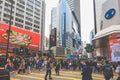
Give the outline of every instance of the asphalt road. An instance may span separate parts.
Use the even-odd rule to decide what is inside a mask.
[[[12,73],[11,75],[11,79],[9,80],[44,80],[45,72],[46,71],[35,71],[29,74],[25,73],[24,75],[23,73],[19,74]],[[51,80],[83,80],[81,79],[82,77],[81,72],[79,71],[60,71],[60,75],[59,76],[54,73],[56,72],[52,71],[52,77],[53,79]],[[104,80],[104,78],[102,74],[94,73],[92,74],[93,80]],[[115,78],[114,80],[116,80],[116,79],[117,76],[113,77]]]

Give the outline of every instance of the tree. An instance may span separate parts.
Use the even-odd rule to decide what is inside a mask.
[[[88,45],[87,43],[85,48],[87,53],[93,53],[94,49],[93,45],[89,44]]]

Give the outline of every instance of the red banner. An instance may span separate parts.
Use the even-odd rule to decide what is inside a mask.
[[[31,49],[34,49],[39,50],[40,48],[40,34],[38,34],[33,32],[27,31],[29,30],[24,30],[20,28],[12,26],[11,25],[10,39],[10,45],[13,46],[13,45],[16,46],[26,46]],[[0,44],[6,45],[7,44],[7,40],[8,36],[7,31],[9,27],[8,25],[1,23],[0,24]]]

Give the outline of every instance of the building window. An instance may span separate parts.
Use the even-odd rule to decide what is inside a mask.
[[[37,0],[35,0],[35,5],[39,7],[40,7],[41,3]]]
[[[38,29],[34,29],[33,31],[39,33],[39,30]]]
[[[0,0],[0,4],[2,4],[4,2]]]
[[[32,26],[32,23],[26,21],[25,24],[31,26]]]
[[[26,8],[26,12],[27,11],[31,13],[33,12],[33,10],[28,8]]]
[[[26,16],[32,18],[33,16],[33,15],[27,12],[26,11]]]
[[[32,22],[34,20],[32,18],[26,17],[27,20]]]
[[[35,11],[35,15],[40,16],[40,13],[36,12]]]
[[[23,25],[18,23],[15,23],[15,26],[22,28],[23,28]]]
[[[26,26],[25,25],[25,29],[30,30],[33,28]]]
[[[9,24],[9,20],[5,19],[3,19],[3,21],[4,23]],[[13,25],[13,21],[11,21],[11,25]]]
[[[14,19],[18,22],[24,23],[22,22],[25,22],[21,19],[18,18]]]
[[[25,6],[18,3],[17,2],[17,7],[20,7],[18,8],[24,9],[25,7]]]
[[[35,11],[38,12],[40,12],[40,8],[35,7]]]
[[[6,3],[5,2],[5,6],[10,9],[11,9],[11,6],[10,4]],[[12,6],[12,7],[14,10],[14,6]]]
[[[29,2],[34,3],[34,0],[28,0]]]
[[[10,13],[10,9],[6,8],[4,8],[4,12],[8,13],[9,15]],[[12,14],[14,14],[14,11],[12,11]]]
[[[40,20],[40,18],[35,16],[34,15],[34,19],[39,20]]]
[[[16,16],[22,18],[24,18],[24,15],[22,14],[16,13]]]
[[[4,17],[9,19],[10,17],[10,15],[5,13],[4,12]],[[12,15],[12,19],[13,21],[13,17]]]
[[[33,9],[33,6],[28,3],[27,6],[28,8]]]
[[[9,3],[10,3],[10,0],[4,0]],[[15,3],[14,0],[13,1],[13,3]]]
[[[40,22],[35,20],[34,19],[34,23],[39,24],[40,24]]]
[[[16,12],[19,13],[24,14],[24,11],[18,8],[16,8]]]
[[[25,0],[17,0],[17,2],[21,3],[21,4],[25,5]]]
[[[34,27],[39,29],[39,26],[38,25],[34,25]]]

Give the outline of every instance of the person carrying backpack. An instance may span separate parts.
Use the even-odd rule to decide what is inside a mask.
[[[82,75],[82,80],[93,80],[92,77],[92,68],[89,66],[91,65],[90,62],[86,61],[85,64],[85,66],[83,67],[81,75]]]
[[[118,65],[116,69],[116,73],[118,74],[118,76],[117,80],[120,80],[120,62],[119,60]]]
[[[113,73],[112,68],[108,61],[105,61],[105,63],[102,68],[103,72],[103,73],[105,80],[111,80],[109,79],[113,78]]]

